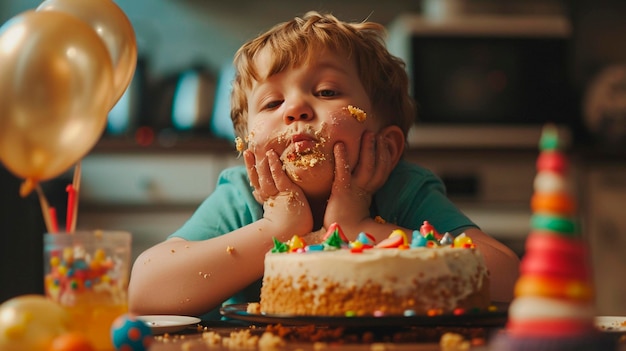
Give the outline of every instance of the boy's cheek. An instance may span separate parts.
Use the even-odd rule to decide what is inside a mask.
[[[246,137],[246,141],[249,149],[255,152],[257,148],[265,146],[263,140],[267,140],[267,127],[261,123],[257,123],[250,126],[248,130],[249,130],[248,134]]]

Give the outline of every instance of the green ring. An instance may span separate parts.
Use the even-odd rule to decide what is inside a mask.
[[[574,236],[575,233],[577,233],[577,227],[573,220],[563,217],[550,215],[540,214],[533,214],[531,217],[531,227],[535,229],[541,229],[564,233],[565,234],[570,234],[570,236]]]

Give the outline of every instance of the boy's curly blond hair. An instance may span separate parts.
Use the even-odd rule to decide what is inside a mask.
[[[335,52],[346,52],[355,62],[360,79],[372,103],[373,110],[371,115],[385,119],[382,125],[397,125],[403,130],[406,138],[409,129],[414,122],[416,113],[413,101],[409,95],[408,79],[404,62],[389,53],[384,44],[385,27],[375,22],[348,23],[340,21],[334,15],[309,12],[302,17],[297,17],[290,21],[279,24],[268,31],[243,45],[235,54],[234,63],[236,72],[231,97],[231,117],[236,135],[246,140],[247,132],[248,101],[246,92],[252,87],[253,82],[264,78],[255,70],[254,61],[256,55],[263,49],[268,48],[272,54],[272,66],[269,70],[269,76],[291,67],[297,67],[305,63],[322,48],[327,48]]]

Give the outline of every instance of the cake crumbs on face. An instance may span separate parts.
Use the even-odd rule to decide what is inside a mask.
[[[295,169],[309,169],[314,167],[327,160],[326,156],[322,151],[323,146],[327,143],[328,138],[327,137],[326,125],[322,125],[321,129],[317,130],[310,126],[307,126],[305,132],[310,135],[314,135],[317,142],[311,147],[300,147],[296,146],[292,152],[281,156],[281,160],[283,163],[283,168],[289,175],[293,181],[299,181],[301,180],[296,173]],[[278,136],[277,141],[281,143],[287,142],[290,139],[286,133],[283,133]]]
[[[236,137],[235,140],[236,149],[238,152],[242,152],[244,149],[244,143],[242,138],[240,137]]]
[[[232,254],[235,250],[235,248],[231,246],[227,246],[226,251],[227,253]]]
[[[367,113],[361,109],[357,107],[349,104],[347,108],[350,113],[356,120],[360,122],[364,122],[365,121],[367,117]]]

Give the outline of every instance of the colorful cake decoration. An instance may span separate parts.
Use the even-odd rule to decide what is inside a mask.
[[[287,243],[290,252],[297,252],[303,250],[306,246],[306,244],[303,239],[296,235],[294,235]]]
[[[557,129],[551,125],[544,127],[539,144],[539,153],[536,164],[536,174],[531,202],[532,213],[530,222],[531,230],[526,240],[526,251],[520,264],[520,275],[515,286],[515,297],[509,308],[508,322],[504,332],[493,340],[491,350],[611,350],[610,341],[601,337],[594,325],[595,310],[593,296],[593,288],[588,249],[576,222],[576,206],[569,185],[569,170],[567,158],[563,152]]]
[[[388,236],[378,240],[368,233],[344,231],[338,224],[333,224],[320,238],[321,243],[308,244],[296,235],[281,245],[275,238],[275,248],[265,256],[263,281],[259,305],[259,313],[306,316],[332,316],[361,317],[406,316],[435,317],[445,315],[456,316],[468,314],[498,312],[490,307],[488,270],[481,252],[476,250],[471,238],[462,233],[455,237],[450,233],[439,234],[431,223],[425,222],[422,228],[411,231],[398,228],[392,229]],[[503,315],[494,317],[503,319]]]
[[[441,236],[437,231],[428,221],[424,221],[422,226],[420,228],[420,233],[425,237],[431,240],[437,239],[437,240],[441,239]]]
[[[296,235],[286,242],[281,242],[274,237],[274,246],[271,250],[272,253],[302,253],[316,251],[331,251],[343,249],[348,249],[355,253],[360,253],[371,248],[384,249],[394,248],[399,249],[422,248],[452,247],[457,248],[474,248],[475,246],[471,239],[463,233],[455,237],[449,233],[439,234],[433,226],[428,221],[424,221],[423,224],[419,230],[414,230],[410,238],[403,230],[399,229],[393,230],[388,237],[378,243],[372,235],[361,231],[353,242],[349,240],[338,223],[332,223],[323,237],[323,242],[319,244],[312,244],[308,245],[303,239]]]
[[[342,240],[342,239],[339,234],[338,231],[333,231],[330,236],[329,235],[323,243],[323,245],[325,250],[334,250],[341,249],[344,245],[346,242]]]
[[[273,239],[274,246],[271,250],[272,253],[279,253],[288,252],[289,250],[289,246],[285,243],[279,241],[278,239],[274,238]]]

